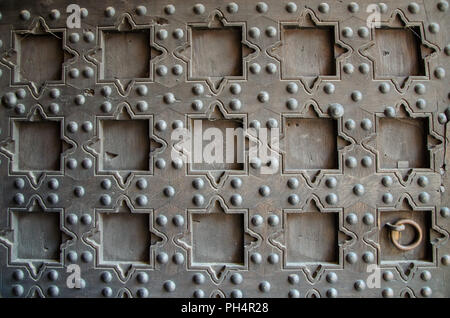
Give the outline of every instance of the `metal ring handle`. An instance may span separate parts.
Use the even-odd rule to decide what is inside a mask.
[[[422,231],[418,223],[410,219],[401,219],[393,224],[387,224],[390,230],[390,237],[393,244],[399,249],[403,251],[408,251],[413,249],[417,247],[421,243],[423,236]],[[405,224],[411,225],[414,228],[418,235],[415,241],[408,245],[403,245],[399,243],[400,238],[401,234],[400,234],[404,229]]]

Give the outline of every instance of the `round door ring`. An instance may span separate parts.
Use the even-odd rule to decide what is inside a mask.
[[[401,219],[393,224],[388,223],[386,224],[389,228],[391,232],[390,233],[390,237],[393,244],[399,249],[403,251],[408,251],[413,249],[417,247],[421,243],[423,236],[422,231],[418,223],[410,219]],[[405,229],[405,225],[410,225],[416,230],[417,234],[415,241],[407,245],[403,245],[399,243],[400,237],[400,233]]]

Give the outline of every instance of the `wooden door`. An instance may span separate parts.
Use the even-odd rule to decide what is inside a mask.
[[[377,5],[369,1],[198,1],[65,1],[3,0],[0,5],[0,272],[1,296],[8,297],[450,297],[448,139],[450,54],[448,1],[386,1]]]

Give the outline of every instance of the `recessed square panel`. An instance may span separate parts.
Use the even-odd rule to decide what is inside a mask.
[[[101,120],[102,136],[102,170],[132,170],[145,171],[149,170],[150,137],[149,136],[149,120]]]
[[[38,83],[43,83],[46,81],[58,81],[62,80],[62,65],[64,62],[64,53],[62,45],[62,33],[55,33],[55,35],[51,34],[38,34],[16,35],[16,40],[18,44],[20,70],[19,71],[19,77],[20,81],[28,81]]]
[[[212,29],[192,28],[192,63],[191,68],[192,76],[202,78],[209,77],[242,76],[242,46],[241,42],[242,38],[241,32],[241,28],[236,28],[229,27],[220,29]]]
[[[422,118],[380,118],[377,136],[377,146],[379,153],[379,157],[381,168],[397,169],[406,168],[430,168],[430,155],[427,146],[428,127],[427,120]]]
[[[381,76],[421,76],[425,75],[425,68],[420,49],[420,30],[413,28],[384,28],[375,30],[376,62],[376,75]]]
[[[244,142],[243,125],[242,120],[234,119],[220,119],[216,120],[200,119],[192,119],[192,126],[197,125],[202,128],[202,148],[193,147],[193,158],[201,158],[201,162],[192,162],[192,170],[203,171],[209,171],[214,170],[218,171],[227,170],[244,170]],[[218,130],[223,138],[216,140],[215,137],[208,137],[207,131],[213,129]],[[220,155],[220,148],[223,150]],[[217,140],[221,142],[215,144]],[[216,154],[216,148],[218,151]]]
[[[145,78],[149,78],[151,53],[149,30],[140,30],[138,31],[129,31],[125,32],[113,31],[103,31],[104,43],[104,56],[103,79],[122,79]]]
[[[18,166],[19,170],[36,171],[56,171],[60,170],[60,158],[62,151],[62,144],[60,128],[60,123],[51,121],[35,122],[24,122],[18,121],[15,123],[18,134],[16,149],[18,148]]]
[[[295,27],[286,27],[283,29],[284,35],[284,41],[281,48],[282,72],[283,78],[294,78],[302,76],[309,76],[313,77],[321,75],[336,75],[336,64],[334,54],[334,31],[332,27],[303,28]]]
[[[287,263],[308,263],[313,262],[338,263],[339,258],[338,249],[338,232],[339,226],[338,217],[338,213],[304,212],[306,213],[288,213],[286,222],[287,240]]]
[[[243,214],[227,214],[219,212],[217,213],[206,214],[192,213],[193,259],[193,263],[210,263],[233,264],[244,264],[244,218]]]
[[[149,230],[149,214],[127,213],[99,213],[101,221],[103,261],[124,262],[135,262],[148,263],[151,240],[151,234]]]
[[[316,169],[338,169],[337,132],[337,126],[335,120],[323,118],[288,118],[286,121],[286,127],[285,148],[286,146],[285,161],[287,170]]]
[[[414,260],[421,261],[432,261],[432,247],[430,241],[431,213],[430,211],[382,211],[380,214],[380,235],[381,257],[382,261],[410,261]],[[412,220],[418,224],[422,231],[423,237],[419,245],[414,249],[407,251],[400,250],[392,243],[391,236],[391,232],[386,224],[387,223],[393,224],[402,219]],[[404,231],[401,231],[399,243],[408,246],[416,240],[418,235],[417,231],[413,226],[406,224]]]
[[[15,258],[19,259],[36,260],[48,260],[60,262],[60,246],[62,242],[62,234],[60,230],[60,214],[55,212],[40,212],[34,211],[32,212],[12,212],[12,218],[14,233]]]

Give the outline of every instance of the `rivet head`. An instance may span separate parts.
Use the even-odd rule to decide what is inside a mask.
[[[440,211],[440,215],[445,218],[446,218],[450,217],[450,209],[447,207],[441,207]]]
[[[421,95],[425,94],[426,90],[426,88],[424,84],[419,83],[414,86],[414,90],[417,94]]]
[[[174,292],[176,288],[176,284],[172,281],[170,280],[168,280],[164,282],[163,287],[167,292]]]
[[[335,91],[335,85],[331,83],[326,83],[323,88],[324,92],[327,94],[333,94]]]
[[[238,289],[235,289],[231,291],[230,296],[232,298],[242,298],[243,296],[243,295],[242,291]]]
[[[374,218],[372,214],[370,213],[366,213],[363,218],[363,223],[367,225],[372,225],[374,222]]]
[[[394,296],[394,290],[393,292],[392,288],[384,288],[382,291],[382,296],[385,298],[390,298]]]
[[[384,176],[381,181],[382,185],[386,187],[390,187],[393,183],[393,179],[389,176]]]
[[[334,205],[338,203],[338,197],[335,193],[332,193],[328,194],[325,198],[326,202],[330,205]]]
[[[202,4],[195,4],[193,8],[193,12],[198,15],[204,14],[205,12],[205,6]]]
[[[157,262],[161,264],[165,264],[167,263],[169,258],[168,257],[167,253],[163,252],[161,252],[157,254],[156,258]]]
[[[364,156],[361,160],[361,162],[362,166],[367,167],[365,168],[372,166],[372,164],[373,162],[371,157],[369,156]]]
[[[88,214],[84,214],[81,218],[81,220],[80,218],[82,224],[85,225],[90,225],[92,221],[92,217]]]
[[[420,11],[420,7],[417,3],[413,2],[411,2],[408,6],[408,11],[414,14],[418,13]]]
[[[100,203],[105,206],[108,205],[110,205],[112,200],[110,196],[106,194],[102,194],[104,195],[101,195],[100,199]]]
[[[238,285],[242,283],[243,282],[243,278],[241,274],[237,273],[233,273],[230,278],[230,280],[233,284]]]
[[[431,273],[428,271],[426,270],[422,272],[420,276],[423,281],[429,281],[432,277]]]
[[[250,258],[252,262],[256,264],[260,264],[262,262],[262,258],[261,254],[257,253],[253,253]]]
[[[354,289],[358,291],[361,291],[365,289],[366,287],[366,285],[364,281],[362,280],[357,280],[354,284]]]
[[[264,2],[259,2],[258,4],[257,2],[256,8],[257,12],[262,13],[266,13],[268,10],[268,5]]]
[[[168,34],[167,30],[163,29],[159,29],[157,33],[157,37],[159,40],[163,40],[167,39],[168,35]]]
[[[425,108],[427,103],[425,102],[427,101],[421,98],[419,98],[418,100],[417,98],[416,104],[417,108],[422,109],[424,109]]]
[[[57,286],[53,285],[51,286],[47,289],[47,292],[48,296],[53,297],[55,297],[59,295],[59,288]]]
[[[77,197],[83,197],[85,195],[85,191],[84,187],[80,186],[76,186],[74,189],[74,195]]]
[[[259,194],[264,197],[269,196],[271,192],[270,187],[266,185],[264,185],[259,188]]]
[[[147,12],[147,8],[145,6],[141,5],[137,7],[136,10],[135,9],[137,15],[142,16],[146,14]]]
[[[108,7],[105,10],[105,16],[108,17],[113,17],[115,15],[115,11],[114,7],[110,7],[112,6]]]
[[[369,31],[367,27],[360,27],[358,30],[358,35],[362,38],[367,38],[369,35],[370,34]]]
[[[291,94],[294,94],[298,92],[298,85],[296,83],[292,82],[290,82],[286,87],[286,91]]]
[[[288,203],[292,205],[297,205],[299,203],[300,199],[298,195],[296,194],[292,194],[288,196]]]
[[[430,195],[426,192],[421,192],[419,195],[419,201],[423,203],[428,203],[430,200]]]
[[[204,283],[205,281],[205,277],[204,275],[200,273],[196,273],[193,277],[193,282],[198,285],[200,285]]]
[[[237,189],[241,187],[242,185],[242,180],[239,178],[236,177],[232,179],[230,183],[231,187],[234,187],[232,188]]]
[[[164,227],[167,223],[167,217],[163,215],[159,215],[156,219],[156,223],[160,226]]]
[[[108,190],[111,188],[112,184],[110,180],[109,179],[105,179],[101,181],[101,184],[100,184],[103,189]]]
[[[388,282],[393,280],[394,278],[394,274],[390,271],[385,271],[382,276],[384,278],[382,279]]]
[[[365,190],[364,186],[360,184],[356,184],[353,188],[353,192],[356,196],[360,196],[364,195],[365,191]]]
[[[336,298],[338,295],[338,291],[334,288],[328,288],[326,292],[326,296],[329,298]]]
[[[298,284],[300,280],[299,275],[295,274],[290,274],[288,277],[288,282],[293,285],[296,284]]]
[[[17,269],[13,272],[12,276],[14,280],[19,281],[23,280],[25,276],[24,277],[24,272],[22,270],[18,269]]]
[[[173,224],[178,227],[180,227],[184,225],[184,217],[180,215],[175,215],[172,220]]]
[[[297,178],[289,178],[287,182],[287,186],[291,189],[295,189],[298,188],[299,184],[299,182]]]
[[[449,6],[448,2],[444,0],[442,0],[438,2],[437,7],[439,11],[443,12],[447,11],[447,10]]]
[[[113,293],[112,289],[110,287],[106,287],[102,289],[102,295],[105,297],[112,297]]]
[[[279,258],[278,254],[274,253],[273,253],[269,254],[269,255],[267,259],[270,264],[277,264],[279,262]]]
[[[325,180],[325,185],[329,188],[335,188],[337,185],[337,179],[334,177],[330,177]]]
[[[260,101],[262,103],[268,102],[269,100],[269,94],[265,91],[261,91],[258,95],[257,97],[259,102]]]
[[[430,297],[432,294],[432,290],[431,288],[426,286],[426,287],[421,288],[420,292],[423,297]]]
[[[444,255],[441,259],[441,263],[446,266],[448,266],[450,263],[450,255]]]
[[[338,281],[338,277],[336,273],[335,272],[331,272],[327,274],[326,279],[328,283],[333,284],[337,282]]]
[[[14,107],[17,103],[17,98],[16,94],[12,93],[13,92],[9,92],[5,94],[2,99],[2,103],[5,107],[10,108]]]
[[[429,183],[429,181],[427,177],[425,176],[420,176],[417,181],[418,185],[422,187],[426,187]]]
[[[444,68],[440,67],[439,67],[435,69],[434,73],[435,77],[439,79],[443,79],[445,77],[446,73]]]
[[[366,263],[371,264],[369,263],[373,263],[374,259],[374,254],[371,252],[365,252],[362,256],[362,260]]]
[[[29,11],[27,10],[22,10],[19,15],[22,20],[27,21],[30,19],[31,15]]]
[[[300,292],[296,289],[290,289],[288,293],[288,297],[291,298],[299,298],[300,296]]]
[[[269,292],[271,287],[270,283],[267,281],[262,281],[259,285],[258,287],[260,291],[265,292]]]
[[[298,108],[298,101],[294,98],[289,98],[286,102],[286,107],[290,110],[294,110]]]
[[[205,200],[203,196],[204,195],[199,194],[195,194],[193,197],[193,198],[192,202],[193,200],[194,205],[198,206],[202,206],[204,204]]]
[[[361,128],[366,131],[369,131],[372,127],[372,121],[370,119],[366,118],[361,121]]]
[[[289,2],[286,6],[285,8],[288,13],[295,13],[297,10],[297,5],[293,2]]]
[[[319,12],[324,13],[324,14],[329,12],[330,7],[329,6],[327,3],[320,3],[318,7]]]
[[[230,198],[230,203],[234,206],[240,206],[242,204],[243,200],[241,195],[237,194],[233,194]]]
[[[343,65],[343,69],[344,73],[348,74],[352,74],[354,71],[354,67],[351,63],[347,63]]]
[[[390,88],[391,88],[389,83],[385,82],[384,82],[380,84],[378,88],[381,93],[386,94],[390,92]]]
[[[355,225],[358,221],[357,215],[353,213],[351,213],[346,216],[346,222],[350,225]]]
[[[20,178],[16,178],[14,181],[14,187],[18,189],[23,189],[25,185],[25,183],[24,179]]]
[[[256,27],[251,27],[248,32],[249,36],[254,39],[256,39],[260,37],[260,29]]]
[[[357,13],[359,10],[359,5],[355,2],[351,2],[347,7],[348,11],[350,11],[352,13]]]
[[[355,102],[361,101],[363,97],[362,93],[360,91],[356,90],[351,93],[351,99]]]
[[[394,200],[393,197],[391,193],[384,193],[382,196],[382,201],[386,204],[391,204],[393,201]]]
[[[439,32],[440,31],[440,27],[438,23],[431,23],[428,28],[430,32],[434,34]]]
[[[138,197],[137,195],[136,202],[138,206],[144,206],[148,204],[148,200],[147,196],[143,195],[139,195]]]
[[[229,104],[230,108],[235,111],[240,110],[242,105],[241,101],[238,99],[235,98],[231,100]]]
[[[192,109],[198,111],[200,111],[203,107],[203,102],[200,100],[194,100],[191,105]]]
[[[172,15],[174,14],[176,10],[174,5],[170,4],[169,3],[166,7],[165,5],[164,12],[168,15]]]
[[[259,74],[261,70],[261,66],[257,63],[252,63],[249,67],[250,72],[253,74]]]
[[[344,109],[342,105],[337,103],[333,103],[329,105],[328,110],[329,114],[333,119],[337,119],[343,116],[344,114]]]
[[[357,161],[355,157],[351,156],[347,157],[345,161],[345,165],[349,168],[356,168],[357,166]]]
[[[276,215],[270,215],[268,218],[268,224],[271,226],[277,226],[279,223],[279,217]]]
[[[265,32],[267,36],[271,38],[276,36],[277,34],[277,29],[275,27],[271,26],[267,27]]]
[[[384,112],[385,116],[390,118],[395,117],[396,113],[395,109],[391,106],[387,106],[384,110]]]
[[[106,271],[102,272],[100,277],[103,282],[108,283],[112,281],[112,277],[113,278],[111,273]]]
[[[175,189],[171,186],[166,186],[163,190],[163,192],[164,196],[169,197],[173,197],[175,194]]]
[[[359,65],[358,69],[360,73],[364,74],[368,74],[370,70],[370,66],[366,63],[363,63]]]
[[[353,32],[352,28],[348,27],[344,27],[342,31],[342,35],[346,38],[351,38],[353,36]]]
[[[182,253],[178,252],[176,252],[172,257],[173,264],[174,263],[178,265],[180,265],[184,263],[184,255]]]
[[[358,258],[357,259],[357,255],[353,252],[349,252],[348,254],[347,252],[346,258],[347,262],[351,264],[352,264],[356,263]]]

